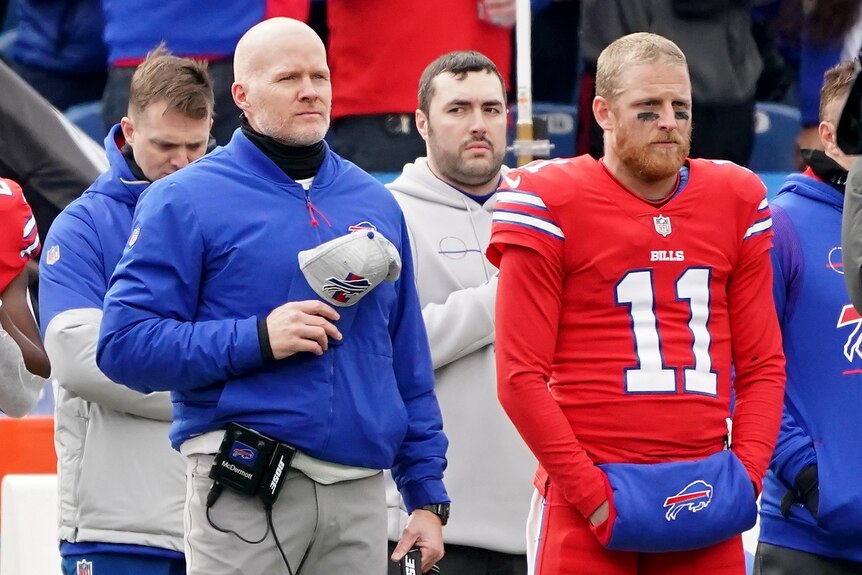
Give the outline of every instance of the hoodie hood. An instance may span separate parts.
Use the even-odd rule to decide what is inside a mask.
[[[151,182],[139,179],[133,174],[122,151],[125,140],[119,123],[111,128],[104,141],[110,169],[99,177],[89,191],[96,194],[103,194],[128,205],[135,206],[141,193],[149,186]]]
[[[439,179],[429,168],[426,157],[420,157],[413,163],[406,164],[400,176],[386,186],[391,189],[416,198],[462,210],[470,210],[470,196],[465,192]],[[483,208],[489,212],[493,210],[495,195],[491,195],[483,204]],[[505,166],[501,166],[500,175],[505,175],[510,169]]]
[[[799,173],[789,174],[776,196],[776,198],[784,194],[795,194],[820,203],[826,204],[833,207],[840,212],[843,208],[844,196],[830,184],[821,180],[816,178],[813,174]]]

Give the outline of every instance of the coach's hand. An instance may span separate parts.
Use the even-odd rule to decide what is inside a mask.
[[[337,321],[340,316],[333,308],[320,301],[314,300],[289,302],[273,310],[266,318],[266,324],[273,356],[277,361],[299,352],[310,352],[321,356],[328,348],[330,338],[341,340],[343,335],[331,321]]]
[[[411,548],[416,547],[421,550],[422,562],[422,573],[426,572],[444,556],[444,552],[442,532],[442,524],[440,518],[432,512],[417,508],[409,517],[401,537],[391,556],[392,562],[398,562]]]

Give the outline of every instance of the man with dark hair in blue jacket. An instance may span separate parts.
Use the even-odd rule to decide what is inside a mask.
[[[846,61],[827,71],[821,93],[819,135],[825,151],[803,149],[803,156],[808,167],[803,174],[790,174],[771,205],[775,233],[773,255],[775,301],[782,331],[787,373],[785,403],[781,430],[763,489],[760,534],[754,569],[755,575],[850,575],[862,572],[862,444],[858,425],[862,404],[862,319],[852,306],[845,287],[843,261],[841,243],[842,208],[851,159],[836,144],[836,126],[854,75],[854,62]]]
[[[132,217],[138,198],[150,185],[206,153],[213,113],[212,85],[205,64],[171,55],[160,49],[151,53],[133,75],[128,113],[111,131],[104,142],[111,167],[57,217],[48,234],[41,269],[40,296],[41,320],[48,354],[54,364],[53,376],[57,383],[55,442],[59,461],[59,532],[63,574],[100,573],[152,575],[180,575],[185,573],[182,512],[185,495],[185,466],[182,457],[172,450],[166,438],[173,413],[169,393],[140,393],[116,384],[97,368],[95,355],[103,302],[110,278],[130,234]]]
[[[189,575],[276,574],[384,573],[386,568],[387,517],[382,470],[390,467],[411,516],[395,552],[398,559],[413,546],[420,547],[424,572],[443,555],[442,526],[448,516],[449,500],[442,481],[447,443],[436,398],[430,354],[415,285],[405,220],[392,195],[374,178],[330,151],[323,139],[330,123],[331,83],[323,42],[308,26],[290,18],[274,18],[256,25],[240,40],[235,54],[233,96],[245,119],[228,144],[181,171],[153,184],[138,204],[127,248],[116,269],[106,298],[98,354],[99,365],[111,378],[139,391],[171,390],[175,409],[170,439],[187,460],[186,539]],[[210,470],[232,473],[233,480],[214,482]],[[289,462],[264,452],[267,445],[292,457]],[[248,495],[266,492],[264,502]]]

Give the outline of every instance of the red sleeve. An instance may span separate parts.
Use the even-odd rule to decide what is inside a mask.
[[[785,368],[780,329],[774,306],[772,287],[772,268],[769,251],[771,243],[771,219],[764,201],[757,219],[748,230],[756,232],[744,240],[740,260],[728,284],[728,301],[735,376],[734,385],[736,396],[733,416],[732,449],[741,460],[759,491],[773,452],[781,421],[784,396]]]
[[[37,256],[41,247],[39,241],[38,234],[32,212],[23,195],[21,188],[13,181],[0,178],[0,291],[4,290],[13,279],[19,275],[29,259]]]
[[[562,269],[532,249],[516,245],[499,245],[501,258],[496,310],[496,349],[498,393],[501,404],[525,441],[555,484],[584,517],[588,517],[606,500],[604,474],[590,459],[578,442],[566,417],[548,389],[561,308]]]
[[[538,188],[551,189],[555,185],[546,181],[535,183],[531,181],[532,177],[527,170],[510,170],[504,178],[496,196],[490,242],[486,252],[489,261],[499,269],[499,263],[503,247],[507,245],[516,245],[531,248],[558,266],[562,266],[564,249],[564,234],[557,222],[556,217],[547,206]]]

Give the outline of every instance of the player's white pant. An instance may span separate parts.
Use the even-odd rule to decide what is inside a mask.
[[[531,503],[526,525],[527,564],[528,568],[528,575],[535,575],[535,570],[536,560],[542,533],[541,532],[545,507],[545,499],[539,494],[538,490],[534,490],[533,494],[531,498]]]

